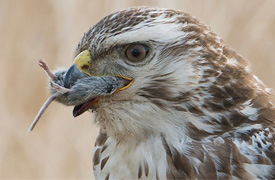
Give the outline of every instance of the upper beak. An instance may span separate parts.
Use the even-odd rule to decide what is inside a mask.
[[[68,70],[66,73],[64,81],[64,87],[66,88],[70,88],[74,85],[77,80],[83,78],[83,77],[87,77],[88,76],[80,71],[79,70],[76,65],[77,64],[73,64]]]
[[[91,58],[90,54],[88,50],[84,50],[76,57],[73,64],[68,70],[66,73],[64,81],[64,87],[67,88],[71,88],[76,82],[78,80],[82,78],[91,76],[90,70],[91,64]],[[120,88],[115,91],[116,92],[124,90],[128,88],[132,85],[133,81],[132,78],[124,77],[126,76],[116,75],[111,75],[117,77],[124,79],[127,83],[128,84]]]
[[[90,54],[88,50],[84,50],[86,51],[83,51],[75,58],[74,63],[68,70],[66,73],[64,81],[64,87],[69,88],[74,85],[77,80],[81,78],[90,76],[89,69],[91,63],[91,59]]]

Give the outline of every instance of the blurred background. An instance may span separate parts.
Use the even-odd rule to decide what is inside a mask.
[[[43,71],[37,64],[37,58],[44,58],[52,69],[60,67],[69,67],[72,62],[74,50],[83,33],[103,17],[118,10],[133,6],[154,6],[178,9],[189,12],[211,26],[213,30],[243,56],[251,62],[253,71],[270,87],[275,88],[275,10],[275,0],[233,0],[229,1],[209,0],[115,0],[45,0],[41,1],[33,0],[0,0],[0,125],[0,179],[93,179],[92,166],[93,147],[99,129],[92,123],[92,115],[88,113],[74,119],[72,115],[72,107],[66,107],[60,104],[53,103],[42,117],[33,132],[27,133],[29,127],[40,108],[49,95],[47,88],[47,77]]]

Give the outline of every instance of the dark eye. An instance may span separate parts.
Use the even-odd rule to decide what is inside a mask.
[[[135,45],[130,45],[126,50],[125,54],[128,59],[132,61],[140,61],[144,59],[148,54],[149,53],[149,49],[146,45],[138,44],[133,44]]]

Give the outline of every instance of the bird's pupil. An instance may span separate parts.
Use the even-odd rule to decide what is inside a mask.
[[[139,57],[140,53],[140,50],[136,48],[132,50],[132,56],[137,57]]]
[[[140,44],[136,44],[138,45],[130,45],[126,51],[124,51],[126,56],[129,60],[135,61],[139,61],[144,59],[147,55],[149,51],[149,48],[147,46]]]

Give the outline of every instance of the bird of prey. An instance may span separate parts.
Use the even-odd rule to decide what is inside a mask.
[[[76,49],[74,64],[67,70],[60,70],[52,74],[51,85],[52,98],[66,105],[74,105],[73,115],[77,116],[88,110],[95,112],[95,121],[100,128],[100,133],[96,141],[93,162],[94,175],[96,179],[275,179],[275,152],[274,147],[275,131],[275,101],[273,91],[269,88],[251,72],[248,62],[230,47],[207,26],[194,17],[184,12],[175,10],[144,7],[123,10],[107,16],[100,21],[84,34]]]

